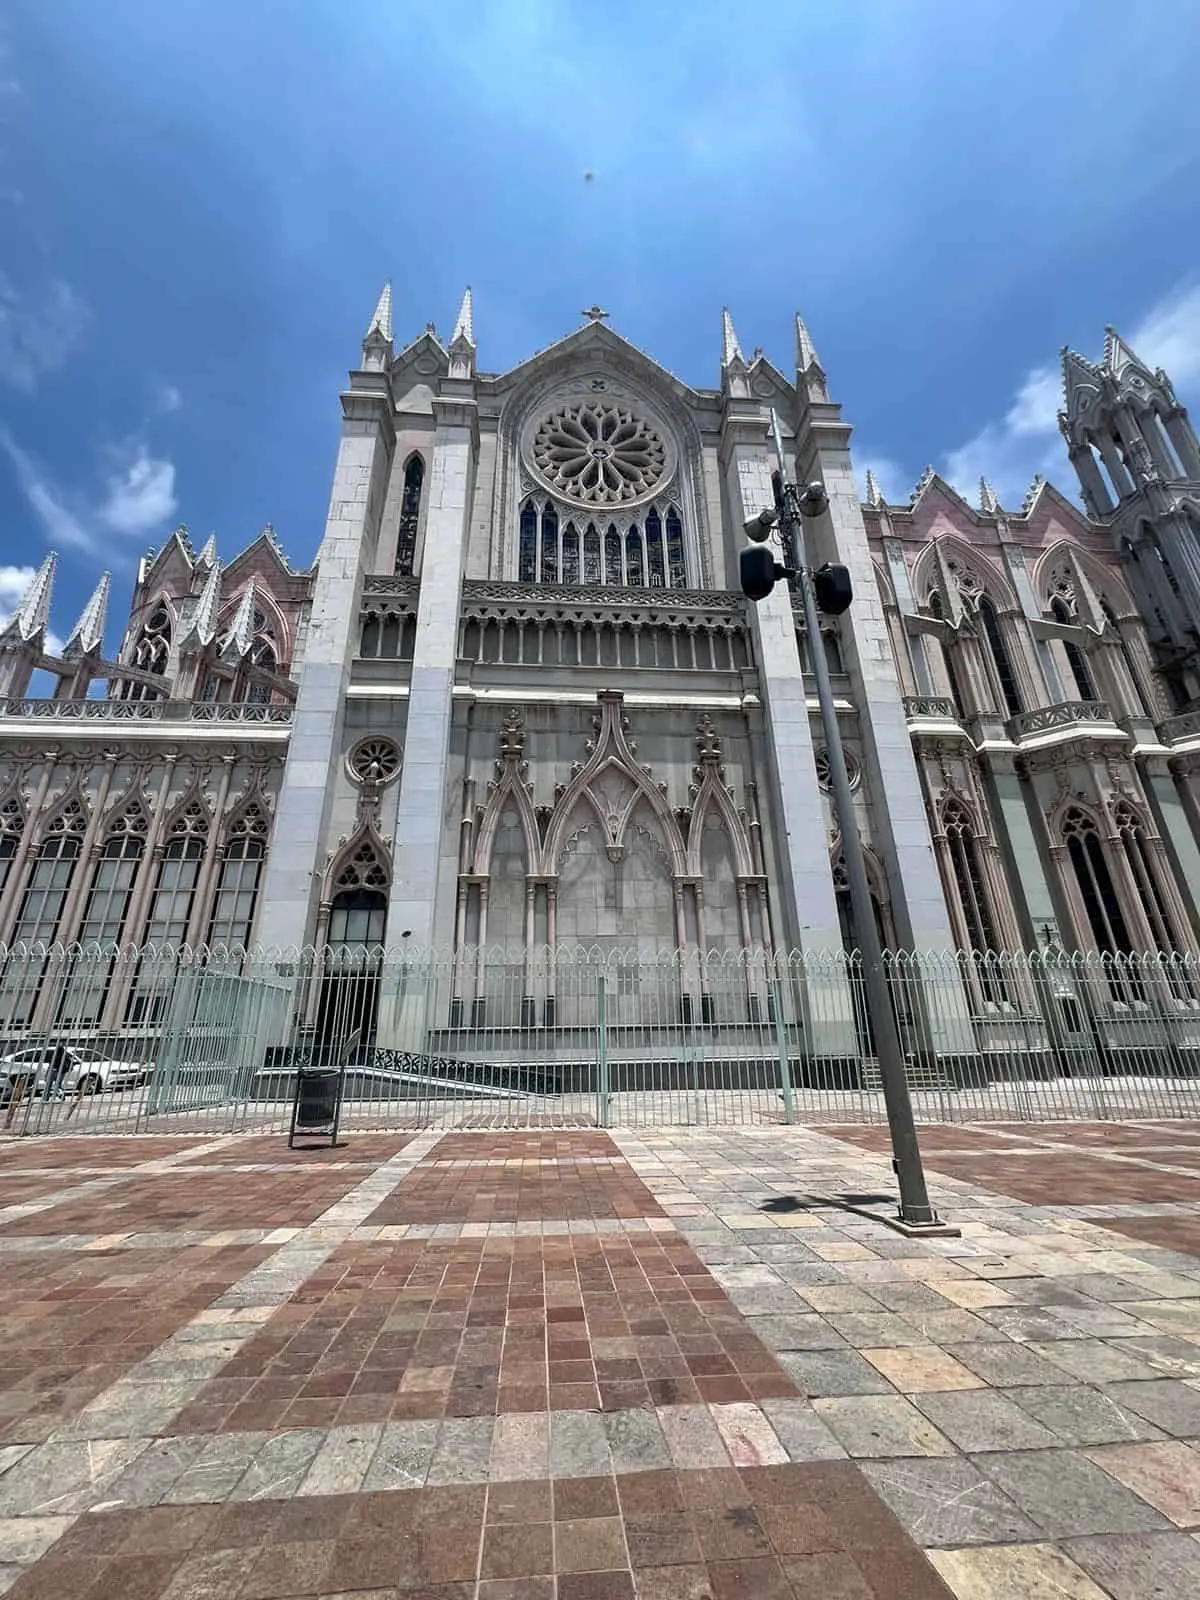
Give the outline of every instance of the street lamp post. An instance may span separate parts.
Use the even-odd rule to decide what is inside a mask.
[[[892,1005],[837,716],[828,665],[823,648],[814,575],[807,565],[803,518],[820,516],[829,506],[824,484],[814,483],[802,489],[787,480],[778,417],[772,409],[771,422],[779,474],[776,510],[763,512],[747,529],[751,536],[762,541],[777,521],[785,567],[774,567],[766,550],[744,552],[743,587],[755,600],[765,597],[775,579],[782,578],[801,596],[805,630],[816,687],[849,890],[854,928],[863,962],[866,996],[874,1034],[899,1188],[899,1218],[912,1229],[942,1227],[928,1197],[898,1030]],[[818,576],[833,595],[827,610],[844,610],[850,602],[849,579],[844,569],[824,568]],[[765,568],[773,567],[768,582]]]

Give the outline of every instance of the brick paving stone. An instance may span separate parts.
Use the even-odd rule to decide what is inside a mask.
[[[267,1247],[195,1247],[177,1250],[9,1252],[3,1258],[4,1295],[0,1307],[0,1442],[43,1440],[138,1363],[271,1252]]]
[[[672,1233],[344,1243],[178,1416],[174,1432],[358,1423],[591,1409],[616,1412],[665,1405],[764,1401],[798,1394],[797,1386],[753,1333],[685,1241]]]
[[[115,1137],[92,1136],[68,1138],[0,1139],[0,1173],[5,1176],[18,1171],[58,1169],[94,1169],[102,1171],[125,1168],[185,1155],[189,1151],[198,1149],[208,1141],[194,1137],[164,1137],[143,1135]]]
[[[350,1168],[313,1171],[230,1173],[208,1169],[201,1171],[182,1166],[156,1175],[134,1174],[116,1187],[25,1216],[0,1219],[0,1236],[18,1237],[196,1230],[263,1229],[310,1223],[352,1187],[357,1176]]]
[[[288,1156],[272,1136],[173,1142],[100,1180],[89,1174],[100,1140],[59,1161],[53,1140],[1,1173],[27,1194],[46,1177],[68,1198],[0,1233],[1,1270],[26,1274],[37,1316],[13,1318],[8,1344],[68,1313],[40,1308],[39,1273],[86,1327],[108,1307],[79,1291],[88,1283],[142,1298],[161,1325],[129,1366],[105,1370],[51,1443],[0,1449],[0,1585],[19,1597],[143,1600],[401,1600],[646,1600],[819,1595],[832,1600],[1016,1600],[1141,1599],[1167,1573],[1171,1600],[1190,1591],[1196,1447],[1158,1436],[1169,1416],[1186,1438],[1200,1374],[1200,1259],[1121,1232],[1115,1222],[1190,1222],[1200,1209],[1185,1193],[1200,1165],[1200,1125],[1102,1125],[1090,1130],[1006,1124],[925,1132],[935,1202],[962,1223],[962,1240],[908,1241],[834,1207],[769,1205],[787,1194],[866,1192],[889,1185],[884,1129],[852,1142],[803,1129],[709,1129],[614,1136],[598,1129],[352,1136],[342,1152]],[[141,1258],[148,1245],[186,1269],[240,1247],[221,1233],[245,1227],[262,1250],[169,1324]]]
[[[404,1150],[417,1137],[413,1134],[363,1134],[342,1132],[337,1147],[325,1143],[289,1149],[286,1135],[281,1133],[263,1135],[237,1134],[216,1149],[203,1150],[185,1161],[189,1170],[212,1165],[228,1166],[254,1164],[290,1167],[301,1166],[377,1166]]]

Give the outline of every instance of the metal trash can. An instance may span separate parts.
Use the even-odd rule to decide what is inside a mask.
[[[306,1066],[298,1069],[297,1073],[288,1143],[292,1147],[297,1136],[309,1138],[327,1138],[336,1147],[344,1082],[344,1067],[318,1068]]]

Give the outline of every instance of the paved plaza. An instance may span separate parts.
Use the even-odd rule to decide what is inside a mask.
[[[0,1142],[0,1591],[20,1600],[415,1600],[776,1600],[1144,1600],[1200,1593],[1200,1124],[947,1125],[923,1130],[933,1198],[962,1237],[910,1241],[867,1213],[892,1186],[885,1133],[878,1128],[349,1134],[339,1150],[289,1151],[284,1136],[24,1139]]]

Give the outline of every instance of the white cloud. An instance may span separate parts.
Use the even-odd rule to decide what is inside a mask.
[[[975,504],[980,476],[988,477],[1003,504],[1019,505],[1035,472],[1055,478],[1060,487],[1075,497],[1077,488],[1057,430],[1057,413],[1062,401],[1061,375],[1057,366],[1043,365],[1029,371],[1002,420],[989,423],[970,439],[946,455],[942,470],[949,481]],[[1127,344],[1152,368],[1163,367],[1181,392],[1200,387],[1200,282],[1174,291],[1155,304],[1125,336]]]
[[[179,388],[175,385],[167,383],[160,386],[156,398],[156,410],[161,414],[168,414],[179,410],[183,403],[183,397]]]
[[[48,543],[54,547],[94,548],[94,539],[82,519],[65,504],[60,492],[26,452],[21,449],[6,430],[0,430],[0,446],[12,462],[21,489],[40,522]]]
[[[177,505],[175,494],[175,467],[169,460],[151,458],[144,444],[138,444],[133,459],[126,463],[121,473],[109,479],[107,498],[98,510],[99,521],[115,532],[131,536],[143,535],[155,529],[176,511]]]
[[[89,313],[83,300],[64,280],[54,279],[34,290],[21,290],[7,275],[0,271],[0,380],[24,392],[33,392],[42,376],[63,366],[88,327]]]
[[[67,495],[5,429],[0,429],[0,448],[11,461],[22,492],[41,525],[47,543],[54,548],[74,548],[91,551],[100,548],[108,532],[139,538],[157,530],[177,509],[174,465],[170,461],[151,457],[144,443],[131,441],[112,452],[116,470],[109,475],[105,496],[96,503]]]

